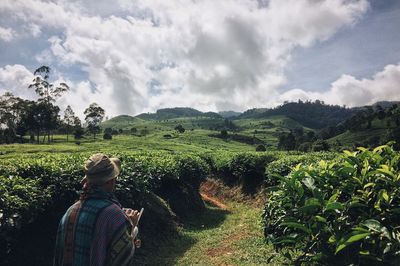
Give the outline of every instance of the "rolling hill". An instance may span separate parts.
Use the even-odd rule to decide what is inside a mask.
[[[212,112],[202,112],[192,108],[167,108],[158,110],[154,113],[141,114],[135,117],[124,115],[115,117],[102,123],[102,128],[122,129],[124,133],[139,135],[148,135],[155,134],[168,135],[175,134],[175,127],[180,124],[188,132],[202,130],[202,142],[205,137],[222,138],[221,130],[226,130],[228,134],[225,140],[236,141],[251,145],[262,144],[272,147],[277,147],[279,137],[283,134],[288,134],[299,130],[305,134],[315,132],[315,140],[323,139],[332,145],[349,146],[364,142],[368,144],[383,140],[383,136],[388,134],[387,130],[392,130],[395,126],[394,120],[388,116],[378,118],[381,114],[393,109],[393,105],[388,102],[382,103],[385,109],[378,103],[370,107],[345,108],[339,106],[325,105],[322,101],[304,102],[287,103],[273,109],[262,108],[249,110],[243,113],[229,112],[223,112],[219,114]]]

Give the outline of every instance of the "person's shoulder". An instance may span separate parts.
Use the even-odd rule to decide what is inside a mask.
[[[113,224],[125,223],[128,221],[128,217],[125,214],[121,208],[121,207],[114,203],[112,203],[107,207],[102,210],[100,214],[99,219],[103,219],[108,221]]]

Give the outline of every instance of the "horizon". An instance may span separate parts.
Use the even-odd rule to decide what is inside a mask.
[[[56,102],[63,110],[69,104],[81,118],[83,111],[91,102],[96,102],[106,110],[106,116],[113,117],[123,114],[134,116],[144,113],[152,113],[159,109],[187,106],[203,112],[244,111],[255,108],[272,108],[288,101],[314,101],[318,99],[328,104],[351,107],[370,105],[380,101],[400,101],[400,33],[397,29],[400,24],[400,2],[393,0],[386,1],[370,0],[296,1],[258,0],[217,2],[206,0],[194,2],[136,1],[120,0],[110,5],[107,1],[71,1],[7,0],[0,2],[0,95],[8,91],[21,98],[36,99],[35,93],[27,88],[32,80],[34,70],[42,65],[48,65],[53,69],[52,82],[66,82],[72,89]]]

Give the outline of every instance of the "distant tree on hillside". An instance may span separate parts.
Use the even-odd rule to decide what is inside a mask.
[[[92,103],[84,112],[85,116],[85,120],[87,124],[88,131],[92,134],[95,140],[96,134],[100,132],[100,124],[102,121],[105,115],[105,110],[102,108],[96,103]]]
[[[176,126],[175,129],[178,133],[184,133],[185,132],[185,128],[180,124]]]
[[[68,105],[64,112],[64,122],[66,126],[67,139],[67,143],[68,141],[69,133],[74,123],[75,118],[75,114],[70,105]]]
[[[104,130],[104,134],[112,134],[112,130],[113,132],[112,128],[105,128]]]
[[[81,120],[80,121],[79,117],[74,117],[74,125],[73,123],[74,131],[74,138],[77,139],[81,139],[84,133],[84,131],[82,127]]]
[[[221,130],[220,134],[221,136],[221,138],[226,139],[228,138],[228,134],[227,130]]]
[[[288,150],[294,150],[296,147],[296,141],[295,137],[291,131],[290,133],[286,134],[281,134],[279,137],[278,147],[279,149]]]
[[[141,128],[140,134],[141,136],[145,136],[149,134],[149,130],[147,128],[143,128],[142,130]]]
[[[261,152],[265,152],[266,151],[266,147],[264,145],[261,144],[257,145],[256,150],[256,151]]]

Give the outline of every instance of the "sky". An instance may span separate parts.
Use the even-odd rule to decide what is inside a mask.
[[[56,101],[63,110],[69,104],[81,118],[85,109],[94,101],[104,108],[109,117],[121,114],[134,115],[167,107],[190,107],[205,111],[245,110],[258,107],[273,107],[288,101],[320,99],[329,104],[345,105],[350,107],[366,105],[385,100],[400,100],[400,0],[173,0],[110,0],[0,0],[0,95],[7,91],[24,98],[35,99],[35,93],[27,88],[32,81],[34,70],[44,64],[52,68],[51,81],[55,83],[66,82],[72,89]]]

